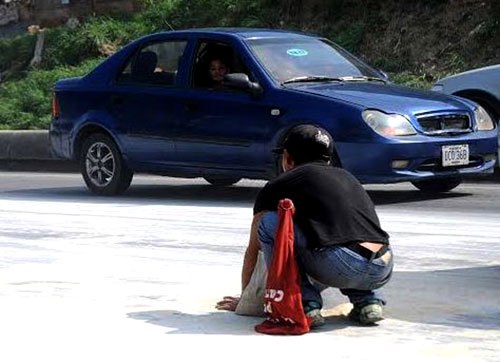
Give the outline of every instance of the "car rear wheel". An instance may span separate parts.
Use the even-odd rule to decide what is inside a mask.
[[[107,135],[100,134],[94,134],[87,138],[83,143],[80,156],[80,169],[85,182],[88,188],[94,193],[100,195],[115,195],[123,193],[129,186],[132,180],[133,172],[126,166],[120,153],[115,143]]]
[[[434,179],[429,180],[413,181],[412,183],[415,187],[424,192],[431,193],[440,193],[447,192],[457,187],[463,180],[459,177],[450,177],[452,178]]]
[[[215,186],[229,186],[234,184],[240,181],[242,179],[240,178],[222,178],[208,177],[204,177],[206,181]]]

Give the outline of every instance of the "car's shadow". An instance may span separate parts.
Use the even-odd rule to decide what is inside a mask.
[[[110,197],[94,195],[84,187],[35,188],[9,191],[2,193],[11,197],[50,200],[62,202],[87,202],[116,204],[114,203],[168,204],[184,205],[189,204],[220,206],[252,206],[262,186],[251,186],[237,185],[229,187],[219,187],[208,185],[188,184],[186,185],[133,185],[122,195]],[[416,190],[389,190],[368,190],[368,194],[376,205],[381,205],[418,202],[425,201],[460,198],[473,195],[469,193],[456,191],[437,194],[426,193]]]
[[[437,200],[460,198],[473,195],[470,193],[455,191],[444,193],[427,193],[416,190],[368,190],[368,193],[375,205],[382,205],[404,203],[408,203],[424,201]]]

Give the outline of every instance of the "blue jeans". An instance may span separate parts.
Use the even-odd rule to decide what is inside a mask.
[[[392,250],[388,250],[389,255],[385,254],[381,257],[370,261],[357,253],[341,245],[328,246],[317,249],[308,249],[306,239],[299,227],[294,225],[294,236],[295,250],[301,278],[301,289],[303,305],[306,312],[311,309],[322,308],[323,304],[320,292],[328,287],[339,288],[342,294],[346,295],[354,305],[361,306],[366,304],[377,303],[386,304],[380,292],[375,290],[386,284],[391,277],[393,266]],[[277,212],[266,212],[261,219],[258,228],[258,235],[261,248],[268,268],[270,264],[278,221]]]

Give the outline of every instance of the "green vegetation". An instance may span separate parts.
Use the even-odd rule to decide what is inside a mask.
[[[34,68],[29,66],[38,36],[27,33],[10,39],[0,39],[0,125],[0,129],[47,129],[50,119],[51,93],[54,82],[60,78],[84,75],[102,59],[138,37],[158,31],[196,27],[262,27],[301,30],[320,34],[334,41],[378,68],[388,72],[392,81],[414,87],[429,88],[439,77],[472,68],[500,62],[500,2],[493,0],[473,1],[469,3],[440,0],[419,0],[403,4],[397,0],[368,0],[361,2],[346,0],[173,0],[136,0],[144,5],[141,11],[127,17],[90,17],[74,30],[64,26],[46,30],[42,62]]]
[[[32,129],[48,129],[50,122],[51,111],[52,87],[56,80],[64,78],[84,75],[94,68],[104,58],[97,58],[83,62],[78,66],[72,67],[66,66],[57,68],[53,70],[35,70],[28,73],[27,77],[21,80],[7,82],[1,86],[0,91],[1,96],[0,109],[0,129],[6,130],[7,129],[19,130]]]
[[[2,73],[11,69],[19,71],[24,69],[28,64],[33,54],[34,46],[35,48],[36,37],[27,34],[9,39],[4,39],[0,41],[0,70]]]
[[[392,82],[403,85],[415,88],[424,89],[430,89],[434,83],[437,79],[432,76],[424,74],[417,75],[406,71],[405,72],[395,73],[389,73],[389,77]]]

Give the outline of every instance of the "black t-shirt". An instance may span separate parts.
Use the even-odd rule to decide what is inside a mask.
[[[369,196],[355,177],[344,169],[333,167],[323,162],[314,162],[298,166],[282,174],[275,179],[267,183],[258,195],[254,207],[254,214],[264,211],[276,211],[279,200],[286,198],[291,199],[296,209],[294,220],[304,233],[309,243],[308,247],[313,248],[355,241],[368,241],[388,244],[388,235],[381,227],[373,204]]]

